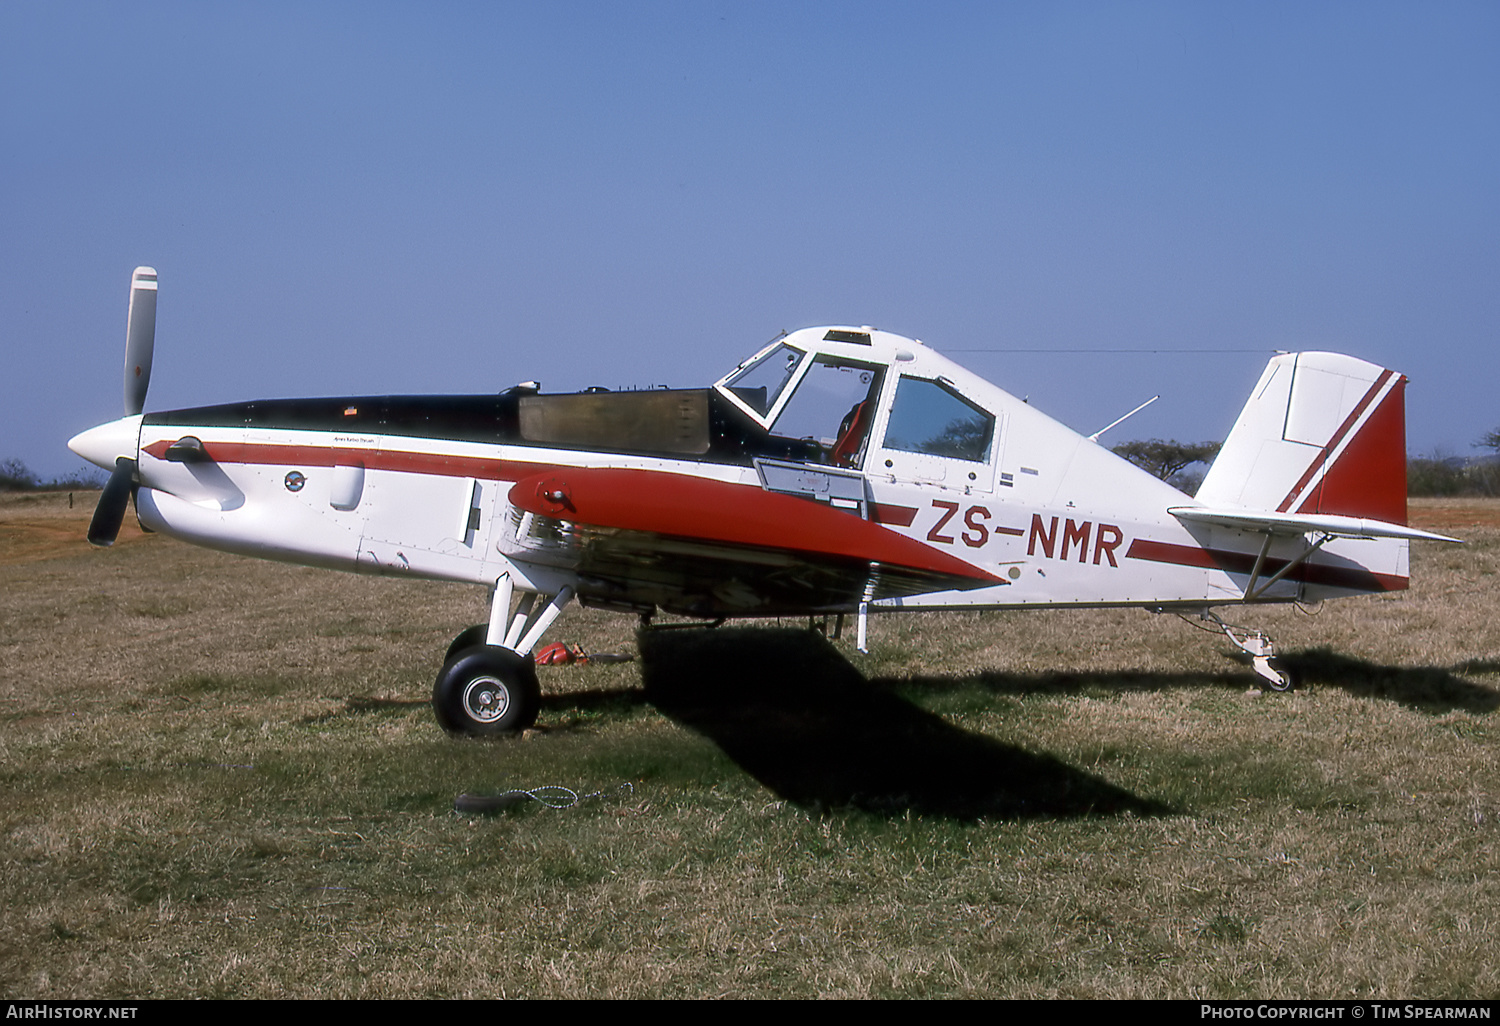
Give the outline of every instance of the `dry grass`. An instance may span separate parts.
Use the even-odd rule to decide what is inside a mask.
[[[927,615],[876,620],[869,657],[787,626],[652,635],[642,664],[545,669],[542,730],[495,744],[444,738],[425,704],[436,662],[452,634],[484,613],[477,590],[259,564],[128,533],[113,551],[92,551],[80,539],[94,496],[0,496],[0,860],[0,992],[10,997],[545,996],[1500,997],[1500,968],[1489,953],[1500,930],[1500,770],[1495,759],[1500,688],[1500,503],[1471,500],[1416,503],[1413,521],[1472,539],[1465,547],[1416,546],[1411,593],[1328,605],[1315,615],[1274,608],[1237,617],[1269,629],[1309,678],[1298,694],[1260,694],[1221,640],[1145,612]],[[559,783],[596,796],[559,811],[529,804],[496,816],[455,816],[455,795]],[[553,634],[596,650],[636,648],[629,619],[573,611]]]

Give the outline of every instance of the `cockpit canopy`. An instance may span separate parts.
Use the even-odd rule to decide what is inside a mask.
[[[722,379],[715,388],[776,437],[816,444],[829,465],[861,468],[878,420],[883,420],[881,447],[888,450],[986,464],[991,460],[997,417],[961,393],[954,381],[942,372],[959,370],[917,341],[870,329],[822,328],[802,330],[774,342]],[[887,381],[894,374],[894,395],[885,396]],[[876,416],[888,408],[888,417]]]

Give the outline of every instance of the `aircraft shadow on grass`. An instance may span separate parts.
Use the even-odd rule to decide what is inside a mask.
[[[1394,701],[1423,712],[1440,713],[1459,711],[1490,714],[1500,708],[1500,690],[1464,679],[1460,674],[1491,674],[1500,672],[1500,660],[1470,660],[1452,667],[1383,665],[1340,655],[1325,647],[1285,654],[1281,660],[1300,674],[1306,683],[1339,687],[1354,695]]]
[[[711,740],[748,773],[785,800],[813,810],[854,809],[885,815],[912,813],[962,819],[1174,814],[1171,806],[1132,793],[1048,755],[1039,755],[963,729],[864,678],[825,638],[802,629],[724,628],[713,631],[650,632],[640,637],[645,698],[666,716]]]
[[[1011,674],[988,672],[970,676],[867,680],[823,637],[805,629],[732,628],[648,633],[641,636],[643,692],[601,692],[603,702],[649,702],[665,715],[714,742],[743,769],[785,800],[814,810],[855,809],[891,816],[910,812],[961,819],[1174,814],[1183,810],[1130,792],[1049,755],[1035,753],[963,729],[894,693],[896,685],[930,691],[976,688],[998,694],[1077,693],[1087,688],[1155,690],[1211,684],[1240,690],[1260,683],[1249,671],[1227,670],[1219,674],[1138,672]],[[1385,666],[1314,648],[1283,657],[1311,685],[1341,687],[1352,694],[1383,698],[1432,714],[1456,709],[1485,714],[1500,709],[1500,691],[1459,677],[1500,671],[1500,661],[1471,660],[1451,668]],[[565,701],[576,706],[580,696],[573,692]]]
[[[1284,653],[1277,660],[1299,676],[1304,686],[1338,687],[1355,696],[1386,699],[1429,714],[1462,711],[1480,714],[1500,710],[1500,690],[1467,680],[1459,674],[1500,674],[1500,660],[1470,660],[1451,667],[1385,665],[1348,657],[1324,648]],[[1171,673],[1136,671],[1013,673],[986,671],[963,677],[913,677],[904,682],[927,691],[976,687],[997,694],[1070,694],[1094,687],[1105,691],[1154,690],[1211,685],[1240,690],[1263,687],[1264,682],[1247,669],[1210,673]],[[1225,652],[1226,658],[1248,665],[1250,659],[1237,652]]]

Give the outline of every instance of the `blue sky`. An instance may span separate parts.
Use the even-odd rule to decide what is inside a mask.
[[[1333,349],[1408,373],[1408,448],[1462,454],[1500,421],[1500,6],[1493,3],[328,3],[92,3],[0,2],[0,348],[0,453],[50,477],[82,465],[64,447],[71,433],[118,416],[129,271],[149,263],[162,275],[151,410],[286,395],[493,391],[530,378],[550,389],[706,384],[783,329],[826,323],[868,324],[920,338],[1086,434],[1159,392],[1163,399],[1104,438],[1222,439],[1272,349]]]

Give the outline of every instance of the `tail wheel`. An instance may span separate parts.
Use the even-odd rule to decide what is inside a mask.
[[[434,713],[444,729],[453,734],[487,736],[518,732],[532,725],[539,711],[540,691],[533,660],[507,649],[484,645],[477,645],[460,650],[445,663],[436,680],[433,696]]]
[[[1302,685],[1302,674],[1300,670],[1286,665],[1281,659],[1271,659],[1269,666],[1279,680],[1279,685],[1274,681],[1270,682],[1271,690],[1279,692],[1293,691]]]

